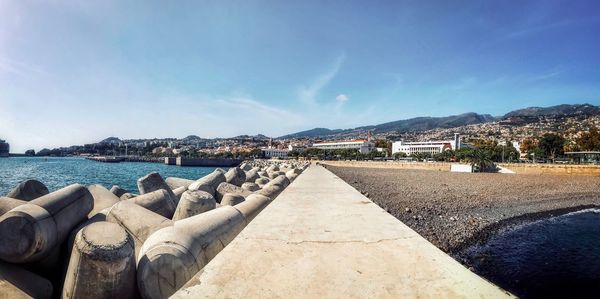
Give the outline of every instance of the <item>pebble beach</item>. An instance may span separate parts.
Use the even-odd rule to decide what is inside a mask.
[[[454,173],[441,171],[325,166],[330,170],[400,220],[447,253],[454,255],[466,247],[484,240],[493,233],[510,226],[586,208],[600,206],[600,177],[586,176],[540,175],[481,173]]]

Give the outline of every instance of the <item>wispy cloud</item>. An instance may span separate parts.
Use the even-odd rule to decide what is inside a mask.
[[[304,103],[310,105],[315,105],[317,102],[317,97],[319,92],[333,80],[338,73],[342,65],[345,60],[345,54],[341,53],[343,54],[338,55],[335,60],[331,67],[317,77],[310,85],[301,87],[299,93],[299,99]]]
[[[28,76],[34,74],[38,74],[44,75],[48,74],[44,69],[36,65],[31,64],[22,62],[12,59],[5,57],[0,57],[0,74],[10,74],[22,76]]]
[[[335,98],[337,102],[342,104],[348,101],[349,99],[350,98],[346,95],[344,94],[340,94]]]

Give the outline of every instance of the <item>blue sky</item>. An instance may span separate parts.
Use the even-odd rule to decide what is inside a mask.
[[[14,152],[94,142],[108,136],[127,138],[203,136],[212,137],[262,133],[275,136],[315,127],[346,128],[419,116],[442,116],[473,111],[500,115],[517,108],[572,103],[600,104],[600,1],[192,1],[56,1],[0,0],[0,137],[10,141]]]

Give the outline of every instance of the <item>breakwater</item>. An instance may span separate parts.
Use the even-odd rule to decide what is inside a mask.
[[[159,157],[134,156],[87,156],[86,159],[98,162],[112,163],[129,162],[140,162],[159,163],[163,163],[163,158]]]
[[[196,158],[174,157],[166,157],[163,162],[167,165],[187,166],[192,167],[234,167],[240,165],[243,161],[243,159],[236,159],[214,158]]]
[[[307,163],[254,161],[228,170],[216,169],[208,175],[195,179],[172,177],[163,178],[159,173],[152,172],[136,180],[137,190],[127,190],[115,185],[110,190],[100,185],[73,184],[53,192],[38,180],[28,180],[20,183],[4,197],[0,198],[0,240],[0,276],[3,280],[0,297],[73,298],[130,298],[139,295],[143,298],[166,298],[173,294],[222,250],[263,209],[308,167]]]

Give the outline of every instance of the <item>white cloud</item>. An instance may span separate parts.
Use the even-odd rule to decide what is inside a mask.
[[[300,100],[306,104],[312,105],[316,104],[317,100],[317,96],[321,89],[328,85],[332,79],[336,76],[340,69],[345,59],[345,54],[340,54],[336,59],[333,65],[327,70],[323,73],[318,76],[310,85],[301,87],[299,92],[299,96]]]
[[[350,98],[346,95],[344,94],[340,94],[335,98],[338,103],[344,103],[348,101],[349,99]]]

